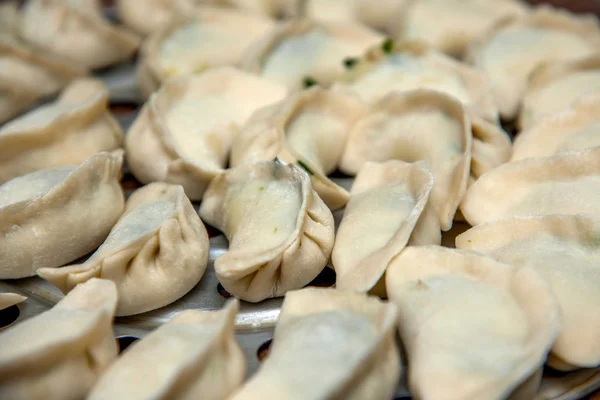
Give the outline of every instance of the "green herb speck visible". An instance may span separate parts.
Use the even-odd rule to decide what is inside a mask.
[[[305,163],[299,160],[298,159],[297,163],[300,167],[304,169],[309,175],[314,175],[313,173],[308,167]]]
[[[347,69],[351,69],[358,63],[358,59],[356,58],[347,58],[344,60],[344,64]]]
[[[394,44],[394,42],[393,40],[388,38],[382,43],[382,47],[383,52],[388,54],[392,52]]]
[[[318,84],[316,80],[309,76],[308,76],[303,79],[303,84],[305,88],[309,88]]]

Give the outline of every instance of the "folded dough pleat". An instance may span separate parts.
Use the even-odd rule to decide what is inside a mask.
[[[33,276],[39,268],[56,268],[73,261],[97,248],[105,238],[124,210],[124,194],[119,182],[123,157],[122,150],[111,153],[103,152],[92,156],[79,166],[66,166],[42,170],[13,179],[0,186],[0,269],[0,279],[12,279]]]
[[[26,300],[28,298],[27,297],[14,293],[0,293],[0,310],[3,310],[7,308],[20,303]]]
[[[94,279],[79,286],[60,301],[50,310],[10,327],[0,333],[0,399],[22,400],[42,399],[51,400],[79,400],[85,397],[97,379],[117,356],[118,348],[112,332],[112,325],[117,299],[117,292],[112,282],[103,280]]]
[[[400,161],[389,161],[382,163],[365,163],[353,183],[350,200],[345,209],[342,220],[337,232],[332,257],[333,266],[336,272],[336,288],[366,292],[374,288],[384,275],[390,261],[408,245],[441,244],[441,238],[439,222],[429,203],[429,198],[434,182],[433,176],[423,161],[411,164]]]
[[[470,177],[469,185],[485,173],[509,161],[511,157],[513,145],[509,136],[501,127],[484,119],[475,113],[471,111],[471,130],[473,138],[472,143],[472,155]]]
[[[401,373],[400,355],[394,339],[394,331],[397,310],[395,306],[362,294],[332,289],[307,288],[302,290],[290,292],[285,297],[268,356],[259,370],[231,399],[235,400],[258,399],[300,399],[304,400],[333,399],[357,400],[362,399],[387,400],[392,399]]]
[[[220,175],[211,182],[199,210],[202,219],[223,232],[229,241],[229,250],[216,259],[214,266],[217,277],[225,289],[233,295],[245,301],[258,302],[267,298],[283,296],[287,291],[302,288],[316,277],[327,264],[334,244],[334,223],[332,213],[311,186],[309,177],[300,167],[275,160],[232,169]]]
[[[386,275],[388,298],[398,307],[400,336],[408,357],[408,385],[414,398],[426,400],[463,399],[500,399],[513,398],[509,395],[519,388],[520,399],[533,399],[537,391],[540,379],[531,379],[531,387],[519,387],[540,370],[560,328],[560,313],[554,297],[542,278],[529,268],[515,268],[479,254],[436,246],[408,247],[392,261]]]
[[[600,294],[598,289],[600,285],[600,219],[587,215],[556,215],[521,217],[515,217],[474,227],[456,238],[456,247],[470,249],[487,254],[497,260],[510,264],[532,268],[545,279],[557,299],[562,312],[564,323],[548,361],[549,365],[557,369],[568,370],[584,367],[597,367],[600,363],[600,313]]]
[[[115,0],[114,2],[119,20],[134,31],[143,36],[146,36],[168,25],[178,14],[177,2],[170,0]]]

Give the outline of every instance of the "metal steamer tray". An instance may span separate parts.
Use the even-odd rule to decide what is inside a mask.
[[[122,349],[137,339],[142,337],[184,309],[215,310],[220,309],[230,295],[220,286],[214,271],[214,260],[227,250],[228,243],[225,237],[219,232],[207,226],[210,237],[210,250],[209,263],[205,274],[198,285],[181,299],[160,309],[134,316],[115,318],[114,331]],[[249,377],[255,373],[260,364],[260,359],[266,354],[280,310],[282,298],[264,301],[256,304],[241,302],[240,311],[236,319],[236,335],[246,357]],[[0,333],[3,328],[46,311],[64,296],[59,290],[41,278],[34,277],[25,279],[0,282],[0,291],[8,291],[23,294],[29,298],[24,302],[0,312]],[[600,388],[600,368],[563,373],[545,369],[537,400],[571,400],[580,399]],[[98,74],[97,77],[105,82],[111,92],[112,110],[123,127],[124,131],[131,125],[141,104],[137,94],[133,63],[116,67]],[[443,246],[454,247],[454,238],[470,227],[463,223],[455,223],[454,229],[443,234]],[[333,286],[335,282],[335,272],[327,267],[309,286]],[[128,195],[140,185],[128,172],[125,166],[123,186]],[[396,392],[396,399],[410,399],[404,375]],[[349,190],[353,179],[345,177],[334,177],[334,181]],[[343,214],[343,210],[334,213],[337,227]]]

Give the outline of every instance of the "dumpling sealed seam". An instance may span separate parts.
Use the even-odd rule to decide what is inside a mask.
[[[14,293],[8,293],[4,292],[6,293],[0,293],[0,311],[17,304],[24,302],[27,298],[27,297]]]
[[[229,242],[229,250],[215,261],[215,271],[218,279],[227,291],[240,299],[257,303],[267,298],[283,296],[287,291],[301,288],[313,280],[325,267],[329,259],[334,244],[334,223],[332,214],[311,186],[309,177],[300,167],[275,160],[237,167],[218,176],[210,185],[200,207],[200,216],[207,223],[223,231]]]
[[[116,283],[119,294],[119,300],[116,314],[120,316],[136,314],[155,309],[170,304],[187,293],[199,282],[205,271],[208,260],[209,245],[207,232],[190,202],[185,195],[182,187],[163,183],[153,183],[135,191],[128,200],[125,211],[102,245],[85,263],[56,269],[52,268],[43,268],[37,271],[38,275],[45,279],[66,293],[77,285],[94,277],[112,280]]]

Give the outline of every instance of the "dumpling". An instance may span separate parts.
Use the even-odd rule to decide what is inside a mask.
[[[555,114],[568,108],[577,100],[584,96],[600,92],[600,54],[595,54],[589,57],[572,61],[550,63],[539,68],[530,76],[524,98],[519,122],[522,129],[527,129],[533,126],[541,118]]]
[[[245,360],[241,349],[235,338],[235,317],[239,307],[237,299],[227,302],[223,310],[205,312],[193,310],[185,310],[129,348],[102,376],[92,390],[87,399],[91,400],[136,399],[172,400],[185,399],[224,400],[243,383],[246,372]]]
[[[485,174],[469,188],[461,205],[462,214],[472,226],[499,219],[515,216],[555,214],[565,214],[586,213],[600,217],[600,209],[597,204],[597,195],[600,191],[600,147],[595,147],[587,150],[568,152],[549,157],[526,159],[505,164]]]
[[[378,101],[391,92],[396,91],[409,91],[419,89],[427,89],[439,91],[454,97],[465,105],[478,110],[483,117],[492,121],[498,118],[498,109],[492,96],[491,89],[483,74],[464,64],[430,48],[419,42],[408,42],[396,43],[388,40],[381,45],[370,49],[362,59],[346,59],[346,72],[339,80],[335,87],[341,87],[351,89],[357,93],[366,101],[372,103]]]
[[[82,163],[88,157],[98,152],[115,150],[120,147],[123,139],[122,131],[118,123],[108,111],[108,92],[101,82],[90,79],[82,79],[74,81],[66,88],[55,102],[40,107],[0,127],[0,184],[13,178],[43,169]]]
[[[548,362],[554,369],[567,370],[578,368],[596,367],[600,365],[600,312],[600,247],[600,219],[585,215],[548,215],[544,216],[515,217],[481,225],[471,229],[456,238],[456,245],[460,248],[470,249],[487,254],[497,260],[517,266],[530,267],[540,274],[546,281],[557,299],[561,309],[564,322]]]
[[[348,142],[339,167],[343,172],[354,175],[369,161],[381,162],[394,159],[409,162],[425,160],[434,177],[434,183],[430,198],[430,202],[438,217],[442,230],[446,231],[451,228],[454,215],[465,193],[470,170],[472,141],[471,122],[469,116],[459,101],[443,93],[425,90],[406,92],[393,92],[374,104],[369,114],[358,122],[349,134]]]
[[[229,250],[215,260],[214,266],[217,277],[227,291],[240,299],[251,302],[258,302],[268,298],[283,296],[287,291],[302,288],[313,280],[325,267],[330,257],[334,242],[334,220],[331,212],[311,187],[309,175],[298,166],[275,160],[232,169],[216,177],[209,186],[199,210],[202,219],[223,232],[229,241]]]
[[[190,202],[185,195],[182,187],[158,182],[143,187],[134,192],[128,199],[124,213],[114,227],[100,248],[82,264],[59,268],[41,268],[36,272],[66,294],[79,284],[94,277],[111,280],[116,282],[119,298],[116,316],[122,316],[137,314],[159,308],[174,302],[190,291],[198,283],[205,272],[208,260],[209,244],[207,232]]]
[[[397,310],[395,306],[366,295],[333,289],[308,288],[288,293],[285,297],[268,356],[263,362],[258,372],[236,393],[232,396],[231,400],[261,399],[300,399],[304,400],[335,399],[356,400],[360,399],[387,400],[392,399],[401,373],[400,356],[394,337]]]
[[[143,36],[148,35],[163,28],[169,24],[172,20],[178,16],[177,2],[173,0],[114,0],[115,5],[119,20],[134,31]]]
[[[103,280],[93,279],[75,289],[48,311],[12,326],[0,333],[0,398],[15,400],[43,399],[48,400],[78,400],[84,398],[95,382],[111,362],[117,358],[118,348],[112,332],[112,325],[117,299],[117,292],[112,282]]]
[[[501,116],[509,121],[518,115],[520,105],[525,92],[528,76],[544,62],[574,59],[590,55],[600,49],[600,31],[595,16],[576,16],[568,12],[548,7],[538,7],[531,13],[518,18],[503,22],[471,44],[466,58],[486,75],[490,82]]]
[[[237,9],[245,13],[249,13],[267,16],[278,19],[289,17],[293,17],[297,15],[303,0],[175,0],[178,5],[183,8],[189,8],[194,4],[200,3],[211,4],[223,7],[228,7]]]
[[[331,91],[315,87],[292,95],[282,102],[256,112],[239,132],[233,142],[230,162],[232,167],[252,164],[259,161],[273,160],[276,156],[289,163],[297,163],[309,172],[313,187],[329,208],[333,210],[343,207],[349,199],[348,192],[327,178],[327,175],[335,171],[340,161],[351,127],[367,112],[367,106],[351,92]]]
[[[211,66],[230,65],[238,65],[251,45],[274,26],[274,22],[269,19],[255,15],[244,14],[235,10],[206,7],[197,8],[189,14],[187,18],[173,22],[163,29],[153,34],[144,42],[138,67],[138,78],[142,92],[147,97],[159,88],[161,84],[169,78],[195,72],[199,72]]]
[[[14,293],[10,293],[4,292],[6,293],[0,293],[0,310],[3,310],[7,308],[20,303],[26,300],[28,298],[27,297]]]
[[[149,99],[126,135],[125,143],[130,170],[141,183],[161,181],[182,185],[191,200],[200,200],[210,180],[224,170],[230,150],[233,136],[255,110],[283,99],[287,93],[284,87],[231,67],[219,67],[209,69],[199,74],[183,76],[169,81]]]
[[[39,268],[56,268],[73,261],[97,248],[105,238],[124,210],[124,198],[123,191],[119,183],[123,158],[122,151],[113,154],[104,152],[92,156],[79,166],[65,166],[42,170],[13,179],[0,186],[0,269],[0,279],[13,279],[34,276]]]
[[[512,154],[513,146],[509,135],[499,126],[486,120],[475,113],[471,112],[471,129],[473,138],[472,143],[471,177],[470,184],[476,180],[485,173],[509,161]]]
[[[531,127],[520,133],[515,139],[511,161],[515,161],[531,157],[542,157],[554,155],[561,152],[575,150],[582,150],[600,145],[600,96],[600,92],[592,95],[587,95],[574,102],[570,107],[563,111],[535,122]]]
[[[316,83],[325,86],[330,84],[344,72],[343,60],[347,57],[355,57],[360,55],[368,48],[382,41],[382,36],[358,24],[333,22],[319,23],[306,20],[295,20],[283,24],[261,39],[249,50],[241,64],[243,68],[266,79],[283,85],[292,90],[299,90],[305,87]]]
[[[442,400],[447,399],[505,399],[509,398],[532,399],[536,397],[542,366],[561,326],[560,313],[556,302],[544,280],[531,269],[513,267],[476,253],[434,246],[407,247],[393,262],[387,270],[386,281],[388,295],[399,310],[398,328],[408,359],[408,386],[414,398]],[[518,390],[520,396],[509,396]]]
[[[38,0],[27,2],[21,13],[21,20],[19,28],[19,35],[27,42],[56,56],[70,61],[83,68],[94,69],[105,67],[128,59],[133,55],[140,43],[140,39],[132,33],[119,27],[113,26],[100,15],[87,7],[83,7],[79,0]]]
[[[433,176],[423,161],[410,164],[402,161],[389,161],[382,163],[365,163],[353,183],[350,201],[347,205],[336,235],[336,240],[332,255],[332,261],[336,274],[336,288],[365,292],[369,291],[377,286],[392,259],[408,245],[441,244],[441,238],[439,222],[429,203],[429,198],[434,182]]]

